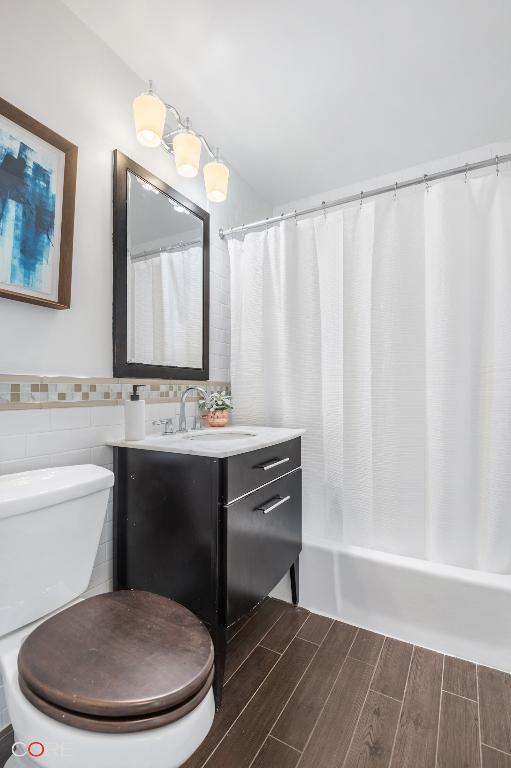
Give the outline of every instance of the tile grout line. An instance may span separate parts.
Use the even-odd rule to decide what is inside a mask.
[[[282,656],[284,652],[285,651],[277,651],[273,649],[269,648],[261,643],[260,643],[255,647],[260,647],[264,649],[265,650],[278,654],[280,656]]]
[[[269,733],[266,738],[265,742],[270,738],[271,738],[296,752],[300,755],[303,753],[298,749],[289,744],[281,739]]]
[[[443,693],[444,695],[443,684],[444,677],[445,659],[445,655],[442,655],[442,672],[440,692],[440,697],[438,714],[437,731],[436,745],[435,756],[435,768],[438,768],[438,758],[439,740],[441,723],[442,709]]]
[[[505,752],[505,751],[486,743],[487,742],[481,742],[480,740],[481,748],[483,745],[488,748],[506,756],[511,757],[511,753]],[[482,748],[481,751],[482,753]]]
[[[476,664],[476,682],[477,704],[478,722],[479,744],[480,767],[482,768],[483,764],[482,755],[482,734],[481,727],[480,704],[479,676],[479,666],[480,665]]]
[[[253,765],[269,740],[272,739],[278,742],[297,753],[298,757],[297,759],[300,759],[302,754],[299,750],[274,736],[269,732],[266,736],[261,746],[254,757],[249,766],[249,768]]]
[[[339,768],[344,768],[354,741],[358,726],[369,695],[373,681],[375,677],[377,668],[381,658],[386,638],[384,636],[380,651],[370,679],[368,687],[361,706],[359,714],[354,725],[353,731],[346,752],[344,760]],[[360,662],[363,660],[355,659],[353,659]]]
[[[253,766],[259,755],[262,751],[270,738],[274,738],[271,736],[271,732],[269,732],[264,739],[263,742],[260,747],[257,751],[248,768],[252,768],[250,767]],[[284,744],[284,741],[280,743]],[[285,745],[289,747],[291,745]],[[281,740],[276,740],[279,741]]]
[[[245,662],[255,649],[260,643],[257,642],[254,646],[250,652],[240,663],[233,671],[229,677],[224,680],[224,685],[228,683],[240,668]],[[282,614],[280,614],[277,618],[271,625],[261,639],[263,639],[281,618]],[[247,622],[246,626],[251,622]],[[269,648],[265,650],[270,650]]]
[[[244,707],[240,711],[238,715],[222,737],[218,743],[209,755],[202,765],[202,768],[207,764],[213,755],[217,750],[228,734],[232,729],[242,714],[256,695],[260,689],[281,659],[283,655],[276,654],[278,658],[276,659],[275,663],[268,672],[267,674],[253,694],[246,703]],[[310,662],[303,674],[306,672],[316,655],[319,650],[320,646],[319,645],[312,657]],[[277,721],[278,717],[277,717],[270,729],[269,733],[271,733],[271,730]],[[291,643],[296,637],[296,636],[289,642],[288,648]],[[260,751],[259,749],[254,759],[255,760]],[[251,653],[259,646],[256,645]],[[232,674],[230,679],[233,677],[235,673]],[[300,676],[300,680],[297,684],[297,686],[302,678]],[[270,651],[272,653],[276,652]],[[281,711],[279,715],[280,718]]]
[[[255,609],[252,609],[252,615],[248,617],[246,621],[242,623],[238,630],[231,636],[227,642],[228,646],[236,636],[240,634],[240,632],[248,626],[252,620],[256,617],[263,606],[269,598],[264,599]]]
[[[304,621],[298,630],[285,647],[283,651],[280,652],[270,648],[268,648],[262,644],[262,641],[259,644],[259,646],[279,654],[282,655],[287,651],[293,640],[298,639],[302,640],[303,639],[298,637],[298,633],[302,628],[304,624],[308,617],[305,617]],[[273,627],[268,630],[268,631],[262,640],[263,641],[269,633]],[[316,646],[319,648],[319,644],[311,643]],[[305,643],[310,641],[304,640]]]
[[[357,661],[366,665],[374,668],[377,665],[372,664],[368,662],[348,654],[349,658],[353,660]],[[373,692],[377,692],[379,691],[375,691]]]
[[[358,634],[359,628],[356,628],[355,634],[341,665],[329,692],[318,715],[304,746],[302,756],[305,752],[324,711],[327,704],[331,696],[333,690],[349,656],[349,653],[355,641]],[[334,624],[333,622],[324,639],[325,640]]]
[[[413,645],[408,668],[405,684],[403,691],[403,696],[400,709],[396,730],[394,736],[392,748],[388,765],[388,768],[392,768],[392,763],[394,755],[397,738],[399,731],[406,694],[408,686],[411,668],[415,653],[415,645]]]
[[[227,641],[227,648],[229,645],[236,636],[247,626],[248,622],[247,620],[235,633],[231,635]]]
[[[269,670],[267,674],[263,679],[250,698],[249,698],[236,717],[217,744],[202,764],[201,768],[204,768],[224,740],[232,729],[237,721],[260,689],[276,666],[282,657],[275,653],[276,658],[274,663]],[[256,645],[250,655],[255,651],[258,646]]]
[[[319,647],[323,643],[317,643],[314,641],[309,640],[300,636],[301,635],[296,635],[296,638],[316,646]]]
[[[253,619],[255,619],[264,604],[273,600],[276,602],[286,603],[282,600],[278,600],[275,598],[269,597],[264,600],[253,610],[253,614],[247,618],[247,619],[227,642],[227,646],[248,626]],[[284,609],[275,623],[270,626],[261,639],[264,639],[271,631],[277,622],[281,619],[284,614]],[[308,611],[303,623],[305,624],[310,615],[310,611]],[[267,648],[268,651],[274,650],[271,648]],[[279,653],[279,651],[275,651],[275,653]],[[257,644],[261,646],[261,643]],[[302,625],[300,629],[304,626]]]
[[[333,621],[323,640],[318,644],[299,637],[298,633],[303,627],[310,615],[310,612],[309,615],[305,620],[296,634],[291,640],[285,650],[289,648],[294,639],[298,639],[309,644],[316,646],[316,649],[306,669],[290,695],[284,706],[275,719],[269,730],[269,731],[260,749],[259,749],[250,765],[254,763],[267,740],[271,737],[299,753],[301,757],[302,752],[294,747],[279,739],[272,734],[273,729],[296,689],[312,663],[325,639],[334,623]]]
[[[331,623],[330,624],[321,642],[317,643],[315,641],[309,640],[306,638],[301,637],[297,634],[299,638],[307,642],[313,643],[313,644],[321,646],[324,641],[326,637],[329,633],[336,620],[332,619],[329,619]],[[319,615],[309,612],[309,616],[307,617],[306,621],[313,615]],[[301,631],[306,622],[302,626],[299,631]],[[328,617],[321,617],[324,618],[330,618]]]
[[[309,662],[300,676],[296,684],[282,707],[278,713],[269,730],[268,733],[261,746],[250,763],[248,767],[249,768],[253,765],[267,740],[267,739],[272,733],[273,728],[279,719],[293,695],[315,658],[321,646],[318,646],[312,656]],[[295,638],[300,639],[295,635],[289,644],[288,647]],[[290,744],[285,746],[291,746]]]
[[[443,690],[442,688],[442,692],[465,700],[470,701],[474,703],[477,703],[477,699],[471,698],[472,697],[467,697],[444,688]]]
[[[378,690],[371,687],[370,686],[369,690],[392,700],[398,703],[402,703],[402,699],[398,699],[382,692]]]

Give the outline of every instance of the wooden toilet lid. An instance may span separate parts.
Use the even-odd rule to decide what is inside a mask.
[[[71,712],[103,718],[134,718],[177,708],[203,690],[212,672],[214,657],[212,642],[208,631],[192,612],[169,599],[145,591],[119,591],[89,598],[66,609],[41,624],[27,637],[19,653],[18,666],[21,686],[45,701]]]
[[[84,730],[103,733],[132,733],[161,727],[172,723],[182,718],[196,708],[206,696],[209,691],[213,681],[214,669],[212,669],[203,687],[189,699],[176,707],[147,715],[136,715],[132,717],[99,717],[80,713],[61,708],[54,705],[38,696],[28,687],[20,676],[20,689],[30,703],[46,715],[66,725]]]

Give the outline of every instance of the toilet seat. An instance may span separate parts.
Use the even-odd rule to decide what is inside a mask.
[[[57,707],[40,697],[27,687],[25,682],[19,677],[20,690],[28,701],[43,713],[62,723],[77,728],[102,733],[132,733],[161,727],[175,722],[184,717],[198,706],[207,695],[212,685],[214,674],[214,669],[212,669],[203,687],[185,703],[166,711],[153,713],[147,716],[141,715],[131,718],[104,718],[84,715],[76,712]]]
[[[35,707],[50,717],[77,728],[107,733],[124,733],[152,729],[179,720],[200,704],[209,691],[212,682],[214,654],[210,636],[203,624],[187,609],[171,600],[152,593],[140,591],[119,591],[89,598],[62,611],[41,624],[28,636],[21,648],[18,658],[19,683],[24,696]]]
[[[186,716],[171,724],[154,729],[130,733],[102,733],[71,727],[48,716],[31,704],[20,690],[17,663],[19,645],[11,650],[4,648],[0,640],[0,664],[9,711],[17,739],[27,744],[34,740],[55,745],[65,745],[64,752],[55,751],[45,756],[44,768],[112,768],[117,765],[126,768],[141,768],[150,764],[152,768],[177,768],[183,765],[206,737],[214,720],[215,708],[212,688],[201,703]],[[35,759],[27,763],[34,768],[43,768],[43,759]],[[13,758],[14,768],[24,766],[26,758]]]

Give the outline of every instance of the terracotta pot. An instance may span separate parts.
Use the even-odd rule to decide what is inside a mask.
[[[213,411],[207,411],[207,421],[209,427],[223,427],[228,423],[229,419],[229,410],[217,410]]]

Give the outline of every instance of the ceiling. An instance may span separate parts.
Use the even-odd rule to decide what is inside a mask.
[[[282,203],[490,143],[511,138],[511,1],[503,0],[241,0],[63,0],[88,25],[143,79],[153,78],[161,96],[191,118],[193,125],[215,145],[219,145],[225,158],[268,203]]]

